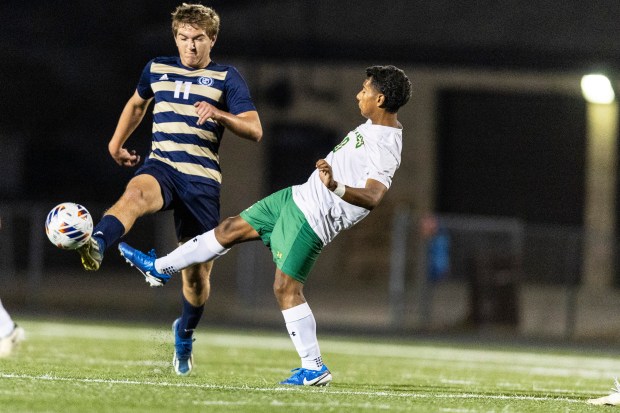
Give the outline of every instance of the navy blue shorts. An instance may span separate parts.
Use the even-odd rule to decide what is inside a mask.
[[[219,200],[220,190],[219,186],[193,180],[188,180],[187,176],[160,162],[152,161],[143,165],[136,171],[135,175],[147,174],[153,176],[159,183],[163,200],[162,211],[169,210],[173,211],[177,237],[180,242],[192,238],[216,227],[220,220],[220,205]]]

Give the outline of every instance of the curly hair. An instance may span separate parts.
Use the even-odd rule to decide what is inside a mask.
[[[366,76],[371,79],[371,83],[379,92],[385,96],[385,101],[382,107],[387,111],[391,113],[396,113],[399,109],[407,103],[412,93],[411,89],[412,85],[403,70],[391,65],[385,66],[371,66],[366,69]]]
[[[183,3],[182,5],[178,6],[172,14],[172,31],[175,38],[179,28],[183,24],[189,24],[205,30],[206,34],[213,40],[218,34],[220,26],[220,17],[212,8],[199,4]]]

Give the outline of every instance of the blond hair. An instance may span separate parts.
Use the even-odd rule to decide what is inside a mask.
[[[219,31],[220,21],[220,17],[212,8],[199,4],[183,3],[182,5],[178,6],[172,14],[172,31],[174,36],[176,37],[179,27],[184,24],[188,24],[204,30],[207,35],[212,39],[215,39]]]

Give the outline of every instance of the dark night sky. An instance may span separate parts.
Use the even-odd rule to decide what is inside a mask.
[[[122,189],[104,185],[118,177],[123,183],[133,172],[119,168],[111,168],[113,162],[107,154],[107,142],[112,133],[122,106],[133,91],[142,66],[153,56],[176,53],[169,29],[169,16],[178,1],[146,1],[85,2],[70,0],[42,2],[3,2],[0,6],[0,47],[3,53],[0,69],[2,83],[0,105],[0,129],[4,143],[0,148],[21,147],[26,161],[24,184],[19,189],[0,193],[6,199],[25,199],[71,198],[77,190],[81,196],[104,201],[118,195]],[[620,64],[620,2],[545,1],[491,0],[456,4],[452,0],[375,2],[369,1],[316,2],[262,1],[215,1],[208,3],[222,15],[222,30],[215,52],[216,56],[325,61],[353,61],[368,55],[409,65],[509,68],[529,70],[566,70],[601,67],[613,73]],[[56,189],[59,178],[67,183],[67,192],[60,195]],[[137,142],[137,149],[147,149],[149,142]],[[142,126],[146,135],[151,126],[145,121]]]

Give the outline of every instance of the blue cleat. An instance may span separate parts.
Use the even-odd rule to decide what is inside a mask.
[[[151,250],[148,255],[147,255],[123,242],[120,242],[118,246],[120,253],[130,265],[136,267],[144,276],[147,282],[152,287],[160,287],[166,284],[167,281],[171,278],[170,275],[159,273],[155,268],[155,261],[156,259],[155,250]]]
[[[190,337],[186,339],[182,338],[178,335],[178,325],[180,318],[174,321],[172,325],[173,334],[175,339],[175,349],[173,359],[173,366],[177,375],[186,376],[190,374],[193,367],[193,359],[192,348],[194,339]]]
[[[303,368],[292,369],[293,375],[279,384],[287,385],[312,386],[327,386],[332,380],[332,376],[326,365],[323,365],[321,370],[311,370]]]

